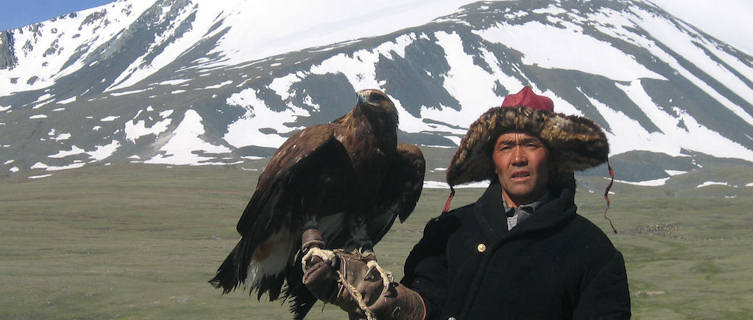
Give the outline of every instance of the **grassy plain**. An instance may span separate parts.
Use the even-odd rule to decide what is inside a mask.
[[[286,307],[277,302],[258,302],[246,293],[236,292],[223,296],[206,282],[238,239],[235,224],[252,191],[259,173],[234,167],[173,167],[138,165],[114,165],[63,171],[41,180],[15,176],[0,181],[0,319],[290,319]],[[726,168],[718,170],[704,170],[675,177],[664,187],[637,187],[619,184],[613,188],[611,216],[620,232],[609,236],[626,258],[635,319],[748,319],[753,310],[753,188],[744,185],[753,182],[753,172],[748,168]],[[447,189],[425,189],[417,209],[405,224],[396,224],[376,249],[383,265],[401,278],[403,260],[420,236],[427,220],[437,215],[447,196]],[[607,231],[610,227],[602,217],[604,202],[599,192],[607,185],[605,179],[583,178],[578,195],[579,212]],[[346,319],[335,307],[316,305],[309,319]],[[456,207],[471,202],[481,193],[480,189],[460,189],[453,203]],[[717,185],[700,188],[695,187],[708,180],[730,182],[728,186]]]

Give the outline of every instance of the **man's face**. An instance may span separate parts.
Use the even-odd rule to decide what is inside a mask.
[[[495,169],[502,188],[502,192],[508,205],[513,207],[534,202],[546,192],[549,175],[549,152],[547,148],[539,138],[522,132],[511,132],[500,135],[495,144],[492,156],[496,169]]]

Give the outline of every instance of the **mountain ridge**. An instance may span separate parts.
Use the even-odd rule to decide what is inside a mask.
[[[77,65],[82,68],[52,80],[22,71],[23,66],[0,68],[0,77],[12,80],[0,86],[0,176],[26,172],[49,171],[115,161],[175,164],[238,164],[269,155],[288,135],[308,125],[330,121],[350,110],[355,90],[370,87],[382,89],[393,98],[400,112],[401,141],[450,148],[457,144],[470,123],[484,110],[499,103],[504,96],[527,85],[555,100],[555,111],[589,117],[606,130],[612,146],[612,158],[624,164],[623,177],[630,182],[667,178],[672,170],[696,168],[733,159],[753,163],[753,58],[712,38],[646,1],[516,1],[471,3],[430,22],[380,35],[315,46],[234,64],[230,54],[217,49],[234,27],[216,18],[208,29],[196,27],[204,1],[156,1],[149,7],[136,7],[129,1],[118,1],[121,15],[97,14],[97,8],[88,11],[81,28],[97,26],[113,35],[108,42],[96,37],[89,45],[79,44],[74,54],[64,57],[60,72]],[[639,165],[647,156],[629,156],[647,152],[668,169],[646,174]],[[198,29],[209,30],[176,54],[174,45]],[[0,52],[24,52],[18,41],[0,48]],[[107,20],[135,21],[117,31]],[[34,32],[43,38],[48,30],[39,25]],[[58,46],[53,52],[69,52],[68,48]],[[433,159],[440,166],[450,159]],[[62,25],[54,35],[61,39]],[[235,19],[244,16],[240,8]],[[0,54],[0,62],[10,59]]]

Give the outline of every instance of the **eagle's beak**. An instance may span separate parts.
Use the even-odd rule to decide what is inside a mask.
[[[361,92],[357,92],[356,94],[357,98],[357,104],[360,105],[366,104],[368,103],[366,98],[363,96]]]
[[[357,104],[366,106],[367,105],[375,107],[379,105],[379,97],[376,97],[377,100],[375,100],[375,90],[369,89],[365,89],[357,92]]]

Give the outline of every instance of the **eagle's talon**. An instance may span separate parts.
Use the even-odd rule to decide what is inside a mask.
[[[359,252],[362,257],[374,260],[376,260],[376,256],[373,250],[371,249],[360,249]]]
[[[312,247],[308,249],[306,254],[302,257],[301,262],[304,270],[306,270],[309,261],[314,257],[318,257],[328,264],[331,264],[335,257],[335,253],[331,250],[321,249],[317,247]]]

